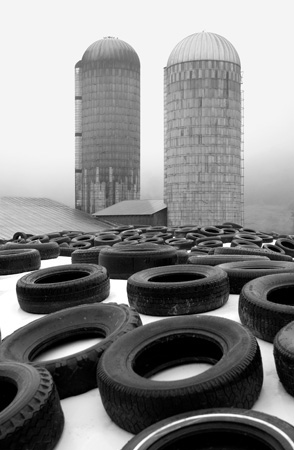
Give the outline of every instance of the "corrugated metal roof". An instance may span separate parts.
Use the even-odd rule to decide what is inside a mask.
[[[97,41],[91,44],[84,53],[82,59],[82,65],[86,63],[96,61],[94,62],[111,61],[121,61],[125,63],[129,63],[140,67],[140,61],[138,56],[133,47],[124,41],[117,38],[109,37]]]
[[[239,55],[233,45],[225,38],[217,34],[203,31],[204,32],[193,34],[185,38],[177,44],[170,54],[167,64],[167,66],[189,61],[206,60],[212,60],[232,62],[240,66],[241,66]]]
[[[23,232],[33,234],[44,234],[48,232],[67,230],[76,230],[85,232],[99,230],[108,226],[104,223],[99,221],[86,213],[63,204],[46,198],[1,197],[0,200],[0,238],[6,239],[10,239],[15,232]]]
[[[99,211],[93,214],[93,216],[106,216],[129,215],[151,215],[161,210],[166,208],[166,206],[162,200],[127,200],[115,204],[109,207]]]

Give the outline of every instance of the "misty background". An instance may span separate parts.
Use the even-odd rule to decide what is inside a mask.
[[[175,1],[139,1],[131,0],[106,2],[97,0],[29,0],[25,1],[1,2],[1,137],[0,196],[49,197],[74,208],[74,67],[92,43],[106,36],[115,36],[133,46],[141,61],[141,199],[163,199],[163,168],[164,146],[163,123],[163,69],[173,48],[185,37],[203,30],[221,35],[231,42],[240,56],[243,75],[244,105],[244,159],[245,225],[264,230],[270,230],[294,234],[293,163],[294,147],[293,118],[294,91],[292,86],[294,73],[293,48],[294,38],[292,0],[271,1],[261,0],[243,2],[239,0]]]

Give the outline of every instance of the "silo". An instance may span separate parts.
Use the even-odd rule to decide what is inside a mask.
[[[75,65],[76,79],[75,99],[76,105],[76,207],[89,213],[93,213],[124,200],[138,199],[140,195],[140,60],[134,49],[127,43],[117,38],[107,37],[95,42],[87,48],[81,60]]]
[[[164,200],[168,210],[168,224],[174,226],[193,224],[203,226],[220,224],[224,222],[232,222],[243,223],[243,197],[242,180],[243,176],[242,151],[242,132],[241,67],[239,55],[232,44],[222,36],[207,32],[201,32],[189,36],[178,43],[171,53],[164,71]]]

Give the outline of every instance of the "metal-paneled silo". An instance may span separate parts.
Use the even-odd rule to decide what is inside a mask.
[[[112,37],[108,37],[95,42],[87,48],[81,60],[75,66],[75,114],[76,165],[75,169],[76,175],[76,208],[81,209],[89,213],[93,213],[124,200],[138,199],[140,195],[140,60],[134,49],[124,41]]]
[[[167,65],[164,69],[164,130],[165,134],[164,165],[164,201],[168,209],[168,224],[176,226],[187,224],[204,225],[213,225],[229,222],[243,223],[243,197],[242,128],[241,66],[238,54],[232,44],[223,37],[213,33],[202,32],[191,35],[179,42],[170,54]]]

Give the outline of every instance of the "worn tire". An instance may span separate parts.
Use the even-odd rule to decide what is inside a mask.
[[[49,372],[44,367],[39,367],[35,368],[30,365],[9,361],[0,362],[1,405],[0,412],[0,448],[4,450],[16,450],[39,449],[50,450],[55,447],[61,436],[64,425],[64,417],[56,387]]]
[[[285,253],[291,257],[294,258],[294,242],[292,239],[288,238],[280,238],[275,241],[275,245],[279,247],[284,250]]]
[[[50,313],[62,309],[87,303],[101,302],[109,296],[110,288],[110,283],[107,271],[104,267],[92,264],[70,264],[46,268],[25,275],[18,280],[16,284],[16,292],[20,308],[29,313],[43,314]]]
[[[119,243],[109,248],[102,249],[99,255],[99,264],[107,268],[110,278],[115,279],[128,279],[133,273],[153,267],[175,264],[177,256],[176,255],[177,249],[168,245],[160,245],[152,243],[141,243],[134,245],[132,244],[119,246]]]
[[[100,246],[96,246],[83,250],[85,249],[77,249],[71,254],[71,258],[72,264],[78,264],[82,263],[93,264],[99,264],[99,255],[102,248],[106,248],[110,246],[106,245],[102,245]]]
[[[265,256],[235,255],[214,255],[216,254],[211,255],[207,254],[208,255],[194,255],[193,251],[189,256],[187,262],[189,264],[194,264],[196,265],[201,264],[214,266],[222,264],[231,262],[244,261],[248,261],[265,260],[269,261],[269,258]]]
[[[273,352],[274,356],[275,364],[278,376],[282,384],[285,389],[290,395],[294,397],[294,332],[294,320],[283,327],[276,335],[273,342],[274,348]]]
[[[221,264],[218,267],[225,271],[228,275],[229,279],[230,290],[230,294],[240,294],[243,287],[246,283],[256,278],[268,275],[275,274],[291,272],[294,273],[294,262],[274,261],[255,261],[246,261],[232,262]]]
[[[108,233],[110,234],[103,234],[99,235],[94,238],[94,246],[104,246],[106,245],[111,246],[118,242],[121,242],[121,237],[116,234],[112,234]]]
[[[281,254],[267,249],[261,248],[250,248],[246,247],[246,248],[242,247],[238,246],[240,247],[224,247],[216,248],[214,251],[215,254],[244,255],[248,255],[267,256],[270,260],[283,261],[292,261],[292,258],[288,255]]]
[[[34,249],[39,251],[41,258],[41,260],[45,260],[57,258],[60,254],[60,249],[59,245],[55,242],[41,243],[34,243],[33,241],[31,242],[21,244],[13,243],[9,243],[5,244],[5,248],[3,249]]]
[[[129,304],[135,308],[139,313],[156,316],[172,316],[201,313],[219,308],[227,302],[229,297],[229,280],[227,274],[223,271],[215,267],[188,265],[178,265],[152,268],[135,273],[127,280],[127,292]]]
[[[41,265],[41,261],[40,254],[37,250],[33,249],[12,249],[8,250],[0,250],[0,275],[6,275],[19,273],[33,271],[39,269]]]
[[[162,319],[143,326],[118,339],[104,352],[97,366],[97,381],[103,405],[110,418],[120,427],[135,434],[152,424],[167,417],[189,411],[213,407],[228,407],[251,408],[259,396],[263,380],[263,371],[260,351],[257,341],[251,333],[236,321],[207,315],[190,316]],[[192,362],[204,362],[214,364],[211,368],[201,374],[184,379],[169,381],[156,381],[149,378],[154,374],[169,367]]]
[[[241,292],[239,299],[239,316],[242,323],[251,330],[254,335],[259,338],[269,342],[273,342],[275,335],[288,323],[294,320],[293,292],[294,286],[294,279],[293,274],[287,273],[270,275],[257,278],[246,283]]]
[[[64,398],[81,394],[97,387],[96,376],[96,365],[104,350],[119,337],[142,324],[139,314],[127,305],[113,303],[99,304],[82,305],[53,313],[36,320],[15,331],[10,335],[3,339],[0,349],[0,361],[11,360],[31,364],[35,366],[43,365],[51,374],[57,387],[60,398]],[[95,345],[74,354],[61,358],[38,362],[34,362],[36,356],[56,345],[82,338],[98,336],[103,339]]]
[[[256,449],[268,449],[293,450],[294,432],[294,427],[289,423],[274,416],[262,412],[238,408],[209,408],[185,413],[170,417],[150,426],[129,440],[121,450],[148,450],[155,449],[159,450],[168,449],[186,450],[194,448],[214,450],[221,449],[237,449],[241,450]]]

